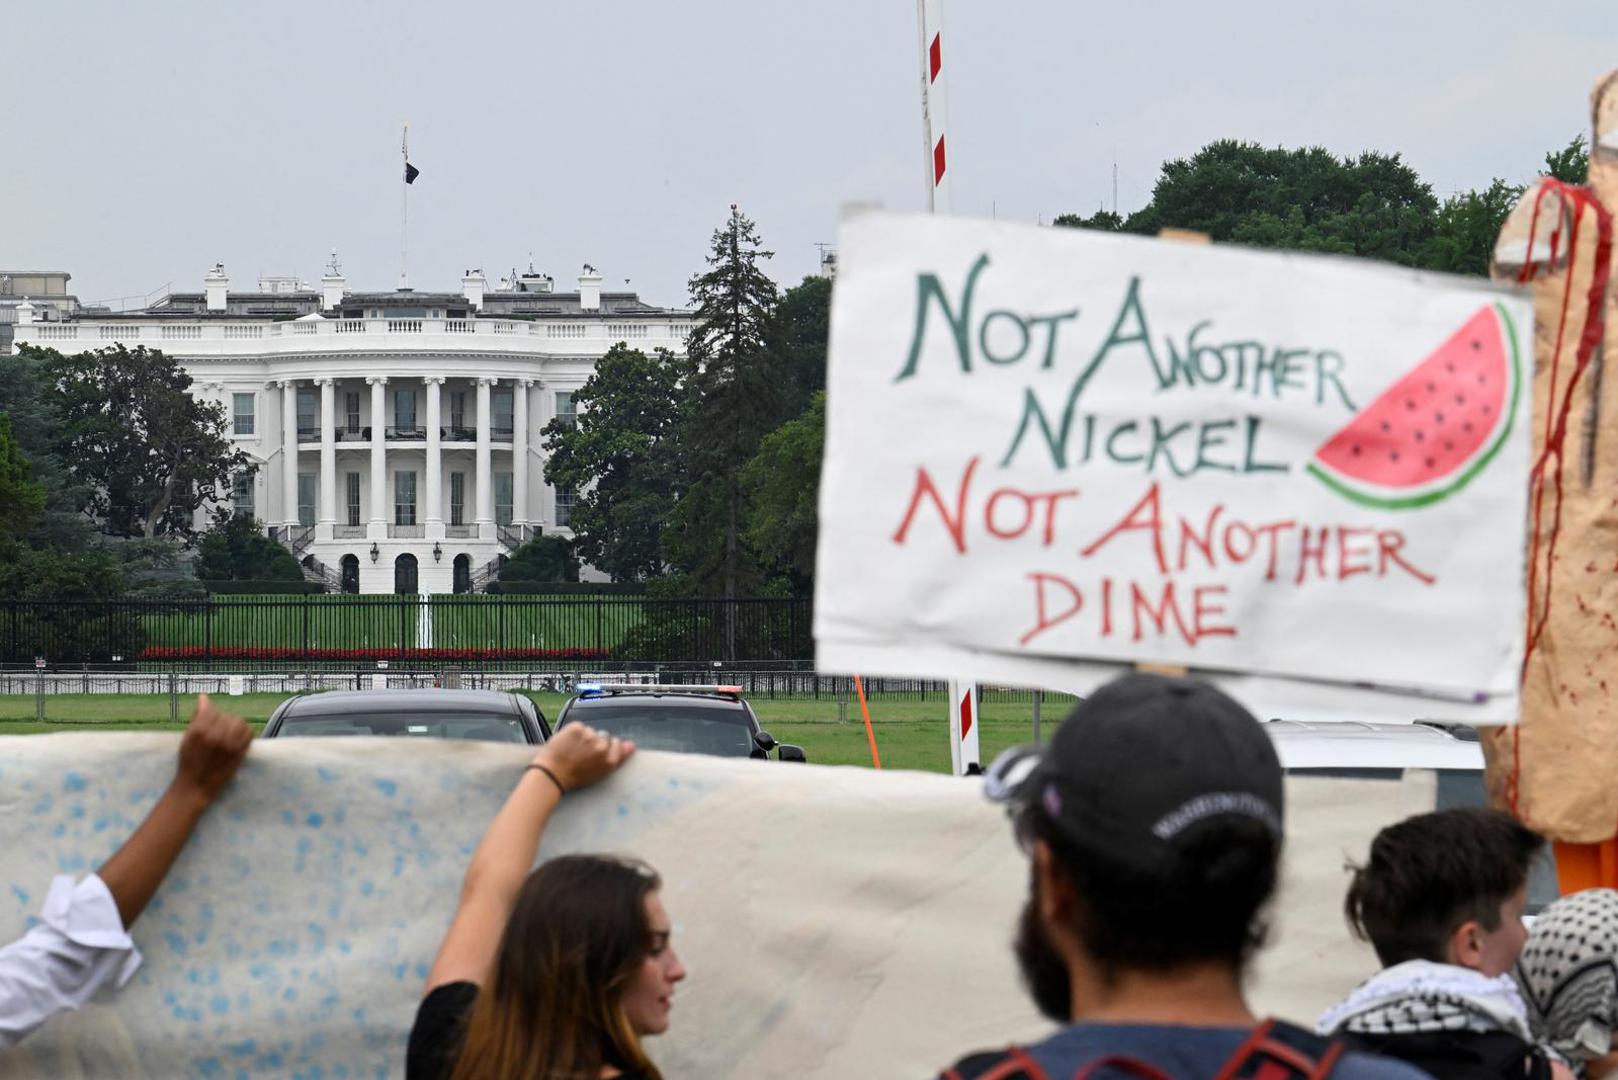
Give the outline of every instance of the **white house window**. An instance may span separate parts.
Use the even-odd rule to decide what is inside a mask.
[[[361,526],[361,474],[357,472],[347,472],[345,477],[346,489],[347,524],[351,527]]]
[[[296,399],[296,422],[299,435],[304,436],[315,434],[318,430],[318,408],[316,392],[299,390]]]
[[[345,410],[346,428],[348,432],[357,434],[361,429],[360,403],[361,395],[356,391],[345,392]]]
[[[413,433],[416,427],[416,395],[414,390],[400,390],[395,392],[395,425],[400,434]]]
[[[513,518],[513,474],[509,472],[495,472],[493,477],[494,481],[494,506],[496,525],[511,525]]]
[[[452,391],[450,395],[450,426],[453,432],[459,433],[466,431],[466,401],[467,395],[465,391]]]
[[[572,488],[558,487],[555,492],[555,526],[560,527],[569,527],[572,509],[577,495]]]
[[[298,519],[301,526],[312,527],[315,523],[315,506],[317,486],[317,477],[315,473],[299,473],[297,482],[298,494]]]
[[[465,524],[464,515],[465,474],[461,472],[450,473],[450,525],[461,526]]]
[[[233,434],[240,436],[256,434],[256,394],[249,392],[247,393],[233,393]]]
[[[568,428],[574,427],[576,423],[576,415],[572,392],[557,392],[555,396],[555,413],[557,420],[562,422]]]
[[[251,472],[243,471],[236,473],[232,479],[231,498],[233,514],[253,519],[256,515],[255,510],[253,476]]]
[[[492,436],[508,439],[512,436],[514,426],[513,414],[514,404],[513,391],[509,389],[496,389],[492,396]]]
[[[412,526],[416,524],[416,473],[412,471],[400,471],[395,474],[395,524]]]

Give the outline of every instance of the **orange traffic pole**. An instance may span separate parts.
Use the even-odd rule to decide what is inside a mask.
[[[1559,886],[1563,894],[1594,888],[1618,888],[1618,839],[1610,839],[1599,843],[1589,844],[1556,842],[1554,846]]]
[[[854,682],[862,712],[873,764],[877,770],[882,768],[875,738],[870,714],[861,678],[855,674]]]

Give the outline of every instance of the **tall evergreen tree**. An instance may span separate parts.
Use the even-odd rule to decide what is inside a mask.
[[[680,422],[679,443],[686,490],[673,511],[665,540],[672,561],[686,570],[695,588],[733,598],[757,576],[743,550],[744,491],[740,476],[743,467],[755,454],[763,438],[789,415],[790,383],[777,352],[769,347],[772,319],[780,298],[775,283],[763,272],[762,263],[774,254],[762,248],[754,223],[733,206],[728,223],[714,232],[707,271],[693,276],[689,284],[696,322],[687,344],[691,373],[687,408]]]

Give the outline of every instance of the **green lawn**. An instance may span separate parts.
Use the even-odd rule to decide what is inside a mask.
[[[165,730],[182,726],[193,700],[181,698],[182,724],[170,723],[170,701],[166,695],[47,695],[45,724],[35,722],[35,698],[30,695],[0,695],[0,734],[29,734],[50,731],[119,730]],[[749,697],[761,722],[779,741],[804,746],[811,763],[871,765],[867,738],[856,700],[849,703],[847,722],[839,722],[836,699]],[[949,746],[943,700],[878,699],[871,701],[873,728],[884,767],[948,772]],[[1031,740],[1031,705],[1026,702],[990,702],[982,707],[981,750],[985,762],[1007,746]],[[287,694],[263,693],[217,697],[219,704],[260,726]],[[1047,700],[1042,711],[1046,737],[1068,706],[1066,699]],[[534,692],[533,699],[547,717],[554,718],[567,696]]]
[[[639,598],[534,595],[508,596],[435,596],[429,601],[430,629],[424,624],[422,607],[393,597],[256,595],[252,596],[215,596],[212,611],[178,606],[171,612],[141,614],[148,647],[155,650],[210,649],[302,650],[306,642],[312,649],[377,651],[404,648],[527,650],[613,650],[629,632],[645,622],[645,607]]]

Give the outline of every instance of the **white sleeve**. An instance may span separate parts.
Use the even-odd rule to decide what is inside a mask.
[[[53,879],[38,924],[16,941],[0,949],[0,1052],[6,1051],[57,1012],[80,1007],[106,985],[123,986],[139,966],[142,958],[124,928],[111,893],[99,876],[92,874],[76,884],[66,875]]]

